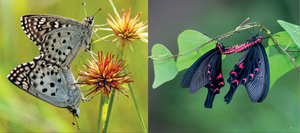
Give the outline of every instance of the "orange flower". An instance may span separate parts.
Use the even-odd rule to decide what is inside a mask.
[[[126,74],[124,70],[127,66],[123,60],[118,58],[118,55],[114,60],[114,55],[108,53],[104,56],[98,52],[97,58],[96,59],[92,58],[92,61],[90,61],[88,59],[89,65],[84,62],[84,64],[82,67],[86,68],[86,70],[79,70],[79,83],[76,84],[93,85],[95,86],[83,93],[87,93],[84,98],[90,97],[88,96],[93,95],[90,99],[99,94],[101,93],[105,94],[109,99],[109,95],[112,89],[115,89],[122,93],[129,98],[128,94],[127,93],[127,88],[123,85],[122,84],[130,82],[134,82],[133,81],[132,77],[128,75],[129,73]]]
[[[112,41],[118,40],[119,42],[120,40],[120,47],[122,52],[127,42],[133,52],[132,46],[130,42],[136,39],[140,39],[144,42],[148,43],[148,32],[144,31],[147,29],[148,25],[144,26],[147,22],[148,21],[144,22],[137,23],[139,19],[141,12],[133,19],[131,19],[131,9],[130,7],[127,15],[125,9],[122,9],[122,18],[120,19],[118,19],[116,12],[115,14],[116,20],[109,14],[110,19],[106,19],[108,24],[114,32],[117,37],[117,38]]]

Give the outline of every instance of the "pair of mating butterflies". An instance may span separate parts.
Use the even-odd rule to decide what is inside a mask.
[[[187,70],[182,79],[180,84],[182,88],[190,88],[190,93],[192,94],[196,92],[201,88],[204,87],[208,88],[208,92],[206,100],[204,104],[205,108],[212,108],[212,106],[215,95],[220,93],[220,89],[225,85],[224,80],[222,74],[222,54],[230,54],[236,52],[238,53],[247,50],[237,63],[229,74],[230,76],[227,81],[228,81],[230,85],[230,89],[224,98],[224,101],[228,104],[231,100],[234,93],[239,85],[241,84],[245,86],[248,93],[249,97],[252,102],[262,102],[266,97],[268,93],[270,80],[269,65],[267,56],[263,46],[262,47],[261,40],[264,38],[261,36],[255,36],[248,42],[240,45],[236,47],[233,47],[226,49],[217,43],[215,48],[209,51],[203,55]]]
[[[21,26],[26,35],[38,46],[40,54],[39,56],[34,58],[33,61],[21,64],[12,70],[7,76],[8,80],[21,89],[34,96],[57,107],[67,108],[73,115],[79,117],[80,111],[79,109],[80,101],[83,98],[80,89],[78,85],[69,85],[75,83],[74,78],[70,70],[70,66],[73,61],[81,50],[89,51],[90,47],[90,43],[92,38],[94,18],[93,16],[86,17],[81,23],[73,19],[58,16],[35,14],[21,16]]]

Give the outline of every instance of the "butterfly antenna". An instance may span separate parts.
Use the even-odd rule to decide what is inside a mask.
[[[255,34],[255,30],[254,29],[255,29],[253,25],[253,33]],[[251,36],[253,37],[252,34]]]
[[[73,125],[77,125],[78,130],[80,130],[77,120],[75,114],[73,117],[73,122],[72,123]]]
[[[263,30],[260,30],[262,29],[258,30],[260,35],[261,35],[262,35],[262,32],[259,32]],[[259,28],[258,26],[257,28]],[[261,33],[261,34],[260,34],[260,33]]]
[[[87,17],[86,6],[86,4],[84,3],[81,4],[84,5],[85,16]]]
[[[101,7],[93,16],[97,14],[98,12],[102,10]]]
[[[231,36],[227,37],[228,38],[221,43],[224,48],[224,43],[225,45],[228,41],[230,37]]]
[[[242,36],[245,41],[249,41],[250,40],[246,40],[244,36],[239,32],[236,33],[238,33]],[[252,38],[252,34],[248,31],[246,30],[251,36]]]

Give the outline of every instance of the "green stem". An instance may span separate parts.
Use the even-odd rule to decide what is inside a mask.
[[[147,130],[145,125],[141,114],[138,107],[134,94],[132,89],[130,83],[127,83],[131,93],[135,106],[140,119],[143,129],[144,133],[147,133]],[[126,75],[126,70],[125,73]]]
[[[138,114],[140,121],[141,122],[144,133],[147,133],[147,129],[145,125],[141,114],[138,107],[135,96],[133,92],[133,90],[130,83],[128,82],[127,84],[128,86],[133,100]],[[123,52],[121,49],[119,52],[121,57],[123,57]],[[125,69],[125,71],[125,76],[127,73]]]
[[[130,83],[127,83],[133,99],[138,115],[141,122],[144,133],[147,133],[147,129],[145,125],[141,114],[138,107],[133,91],[132,87],[131,87]],[[105,123],[105,127],[104,128],[103,133],[106,133],[109,120],[112,106],[115,92],[115,88],[114,90],[113,88],[111,98],[109,104],[107,114],[107,118]],[[121,58],[122,56],[123,58],[123,51],[119,50],[118,52]],[[127,73],[125,69],[125,74]]]
[[[103,131],[103,133],[106,133],[107,130],[110,117],[112,107],[114,99],[115,93],[115,89],[112,89],[111,98],[110,98],[107,112],[107,115],[104,128]],[[123,55],[123,51],[118,51],[118,53],[120,53],[121,58]]]
[[[113,8],[115,13],[117,16],[120,21],[121,19],[112,1],[113,0],[108,0]]]
[[[112,93],[111,93],[109,102],[108,106],[107,115],[104,127],[103,132],[104,133],[108,132],[107,131],[109,121],[111,112],[114,99],[115,93],[115,89],[112,89]]]
[[[102,114],[102,110],[104,105],[104,98],[105,98],[104,94],[101,94],[100,102],[99,107],[98,117],[97,124],[98,122],[97,127],[97,133],[99,133],[101,129],[102,125],[101,127]]]
[[[108,106],[107,115],[103,131],[103,133],[106,133],[107,131],[109,121],[112,107],[114,99],[115,93],[115,89],[112,89],[112,93],[110,98]],[[112,0],[108,0],[113,8],[115,13],[119,19],[121,19],[114,5]]]
[[[190,53],[196,50],[200,49],[205,45],[213,41],[218,39],[219,40],[223,38],[228,37],[239,31],[245,30],[253,27],[262,26],[258,24],[260,23],[255,23],[252,25],[250,25],[250,23],[243,25],[242,25],[245,21],[241,24],[241,25],[236,28],[236,30],[234,30],[219,36],[206,42],[195,48],[194,49],[182,54],[175,55],[165,58],[161,59],[153,58],[154,57],[159,57],[159,55],[152,55],[147,58],[149,58],[153,60],[165,60],[176,57],[185,55]]]

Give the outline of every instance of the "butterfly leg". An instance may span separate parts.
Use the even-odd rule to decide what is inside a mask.
[[[95,59],[93,55],[95,55],[92,51],[86,50],[90,55],[93,60],[97,62],[99,61]]]
[[[107,24],[98,25],[94,25],[94,27],[98,27],[105,26],[108,24],[106,23]]]
[[[92,32],[96,35],[97,38],[105,42],[112,42],[114,40],[107,41],[109,40],[105,40],[101,38],[97,35],[95,31]]]
[[[100,25],[94,25],[94,27],[98,27],[105,26],[108,24],[104,24]],[[101,28],[96,28],[97,29],[93,31],[96,32]]]

